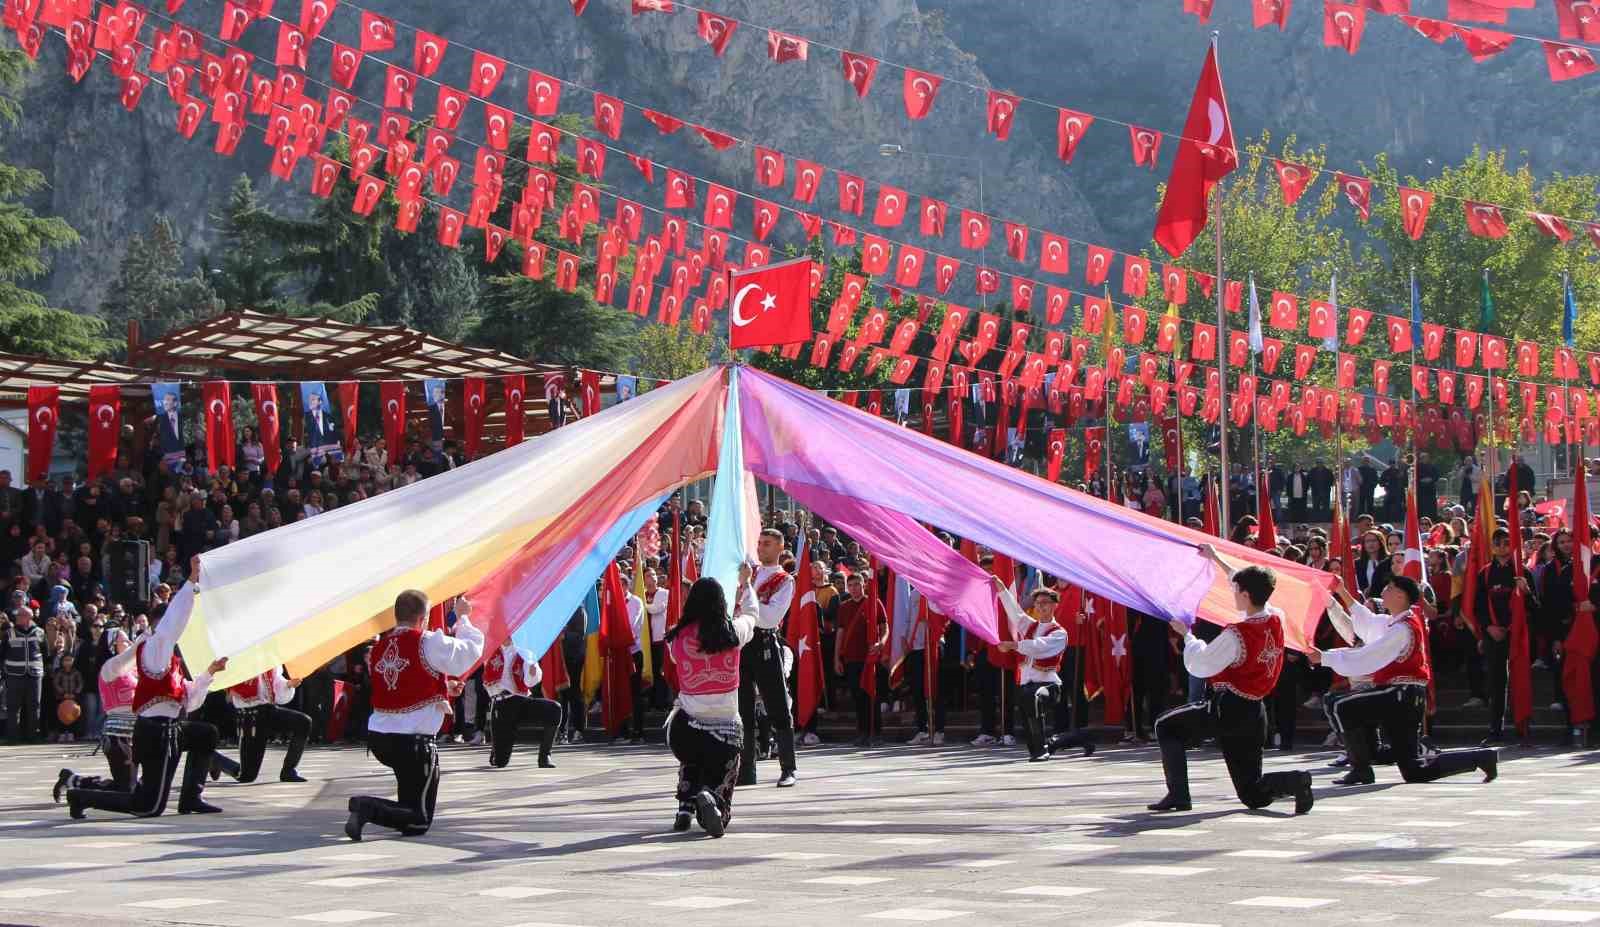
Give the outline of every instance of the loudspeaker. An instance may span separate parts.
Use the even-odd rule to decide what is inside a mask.
[[[149,576],[149,568],[151,557],[151,544],[146,540],[122,540],[111,544],[107,579],[108,593],[112,601],[122,604],[132,613],[138,608],[142,608],[149,601],[151,592]]]

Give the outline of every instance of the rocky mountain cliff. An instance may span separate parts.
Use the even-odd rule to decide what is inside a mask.
[[[440,76],[464,86],[473,46],[569,81],[562,110],[588,114],[590,87],[804,157],[966,206],[978,206],[978,159],[982,159],[984,205],[990,213],[1126,249],[1144,247],[1174,145],[1169,139],[1153,173],[1131,166],[1127,129],[1105,121],[1093,128],[1070,166],[1056,160],[1053,113],[1025,104],[1010,142],[998,142],[984,134],[984,95],[947,82],[929,119],[909,122],[902,109],[899,70],[883,67],[868,99],[859,102],[839,73],[838,52],[813,45],[809,64],[772,65],[759,30],[745,26],[719,60],[695,34],[693,14],[629,16],[627,0],[593,0],[583,18],[572,17],[567,0],[366,0],[365,6],[453,40]],[[1400,170],[1429,174],[1428,162],[1449,163],[1479,143],[1523,153],[1538,172],[1600,170],[1600,154],[1577,126],[1600,92],[1600,77],[1552,85],[1536,44],[1523,42],[1492,61],[1475,65],[1456,42],[1440,49],[1388,17],[1371,16],[1359,56],[1321,47],[1320,4],[1298,3],[1288,32],[1251,30],[1245,0],[1222,0],[1216,18],[1232,112],[1241,137],[1266,129],[1329,145],[1332,166],[1355,169],[1376,151],[1389,150]],[[1208,33],[1173,0],[804,0],[713,0],[718,12],[981,85],[1175,133],[1181,126]],[[251,132],[232,160],[212,155],[209,124],[188,142],[174,133],[174,111],[161,87],[151,87],[138,113],[125,113],[103,60],[80,86],[64,77],[59,39],[51,39],[23,97],[26,121],[0,138],[0,157],[44,170],[52,186],[38,208],[66,218],[85,238],[41,285],[55,304],[90,311],[99,304],[127,237],[146,228],[154,212],[168,213],[193,252],[212,243],[215,211],[238,172],[253,174],[268,201],[291,209],[306,201],[305,185],[270,182],[259,132]],[[718,154],[688,132],[665,138],[631,110],[620,145],[733,186],[754,190],[750,152],[743,146]],[[179,17],[214,35],[221,0],[188,0]],[[1553,37],[1555,15],[1544,5],[1513,20],[1515,31]],[[324,35],[354,44],[360,12],[344,6]],[[368,59],[356,88],[361,97],[382,100],[382,65]],[[276,24],[253,25],[244,44],[270,62]],[[520,112],[525,83],[514,71],[495,98]],[[326,76],[329,46],[319,43],[310,63],[314,77]],[[1443,16],[1444,0],[1415,0],[1417,12]],[[409,60],[411,39],[405,28],[392,60]],[[632,174],[620,157],[607,171],[611,182]],[[434,90],[424,87],[417,113],[432,112]],[[907,154],[882,158],[881,144],[900,144]],[[279,14],[294,17],[299,4],[278,0]],[[825,183],[818,204],[835,200],[832,182]],[[469,121],[461,137],[480,138],[480,125]]]

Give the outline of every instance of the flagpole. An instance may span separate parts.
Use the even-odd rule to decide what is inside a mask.
[[[1217,495],[1218,512],[1220,516],[1219,532],[1226,537],[1230,529],[1230,500],[1227,485],[1229,479],[1228,424],[1229,417],[1225,405],[1228,393],[1225,349],[1227,338],[1224,298],[1226,286],[1223,263],[1223,218],[1221,208],[1222,198],[1219,186],[1214,193],[1211,215],[1214,232],[1216,267],[1216,321],[1217,331],[1216,350],[1219,390],[1219,455],[1220,483]],[[1217,47],[1218,35],[1214,32],[1212,38],[1213,49]]]
[[[1102,446],[1106,476],[1107,501],[1117,501],[1118,505],[1123,504],[1113,498],[1112,448],[1114,416],[1113,418],[1114,400],[1110,393],[1112,372],[1110,363],[1112,351],[1109,338],[1103,338],[1106,387],[1104,393],[1104,416],[1106,436]],[[1107,318],[1105,323],[1108,328],[1112,325],[1111,315],[1114,305],[1110,296],[1109,283],[1105,288]]]
[[[1486,364],[1488,394],[1486,398],[1488,411],[1487,415],[1488,439],[1485,443],[1488,447],[1488,475],[1491,499],[1494,499],[1494,482],[1497,476],[1498,462],[1498,452],[1494,420],[1495,398],[1493,369]],[[1489,292],[1489,274],[1486,266],[1482,269],[1484,293]],[[1485,332],[1482,318],[1480,318],[1480,342]],[[1480,358],[1485,347],[1480,343]],[[1493,526],[1489,526],[1492,534]]]
[[[1417,402],[1416,353],[1416,344],[1420,330],[1420,302],[1413,265],[1410,272],[1410,289],[1408,296],[1412,303],[1412,332],[1409,371],[1411,375],[1412,421],[1408,434],[1410,450],[1410,459],[1409,463],[1410,477],[1407,484],[1407,491],[1414,496],[1416,489],[1416,469],[1417,465],[1416,436],[1421,412]],[[1411,540],[1407,537],[1406,544]]]
[[[1182,417],[1174,416],[1175,423],[1174,436],[1177,464],[1175,476],[1174,496],[1176,496],[1174,510],[1174,522],[1180,525],[1184,523],[1183,504],[1184,487],[1182,474],[1183,468]],[[1178,364],[1178,339],[1174,337],[1173,343],[1172,374],[1175,383]],[[1178,402],[1177,397],[1173,397],[1173,401]],[[1221,287],[1220,279],[1216,285]]]

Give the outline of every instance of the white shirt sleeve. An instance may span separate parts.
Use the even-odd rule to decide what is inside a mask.
[[[646,608],[652,620],[652,631],[656,625],[657,620],[663,618],[668,606],[668,594],[666,588],[658,588]]]
[[[1020,636],[1027,623],[1033,620],[1022,611],[1020,604],[1008,587],[998,587],[998,598],[1009,619],[1013,636]]]
[[[457,617],[454,637],[439,631],[431,631],[424,634],[421,641],[422,652],[429,665],[436,671],[448,676],[462,676],[476,663],[483,651],[484,639],[482,632],[474,627],[466,617]]]
[[[737,611],[732,623],[741,647],[748,643],[753,637],[759,618],[759,612],[756,598],[752,592],[748,595],[739,595]]]
[[[99,674],[99,679],[108,682],[118,679],[128,672],[138,649],[131,646],[119,654],[113,656],[103,664]]]
[[[778,628],[787,615],[794,595],[795,585],[793,577],[787,577],[769,603],[759,603],[752,590],[751,598],[758,603],[758,627],[769,630]],[[780,567],[773,570],[781,571]]]
[[[1356,635],[1363,643],[1370,643],[1383,636],[1389,628],[1390,616],[1376,614],[1359,601],[1353,601],[1348,613]]]
[[[1412,628],[1404,621],[1398,621],[1380,634],[1372,637],[1362,634],[1363,646],[1322,651],[1322,664],[1347,677],[1370,676],[1406,654],[1414,642]]]
[[[1229,628],[1208,644],[1191,633],[1186,636],[1184,642],[1184,661],[1186,669],[1191,675],[1202,678],[1209,678],[1216,675],[1231,665],[1240,655],[1241,642],[1238,633]]]
[[[177,642],[185,629],[193,609],[196,592],[195,583],[185,583],[174,595],[162,617],[147,639],[147,646],[141,650],[143,667],[148,673],[155,674],[163,672],[169,664]]]
[[[271,697],[274,704],[279,705],[284,705],[292,701],[295,693],[295,688],[288,685],[288,678],[281,666],[273,668],[271,682]]]
[[[1065,630],[1057,626],[1047,636],[1028,639],[1020,639],[1016,642],[1018,651],[1032,659],[1045,659],[1058,655],[1065,650],[1067,643],[1067,636]]]
[[[213,677],[210,672],[202,672],[193,679],[185,683],[185,697],[184,704],[185,710],[192,713],[199,710],[205,701]]]
[[[531,654],[520,649],[516,652],[522,657],[524,664],[523,683],[530,689],[536,689],[542,680],[542,668],[537,660],[532,658]]]

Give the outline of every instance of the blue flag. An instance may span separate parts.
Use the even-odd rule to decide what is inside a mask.
[[[1574,294],[1569,277],[1564,275],[1564,311],[1562,323],[1562,336],[1563,342],[1569,349],[1575,346],[1575,320],[1577,311]]]
[[[750,561],[752,552],[747,549],[746,527],[745,469],[739,408],[739,367],[729,367],[729,380],[724,417],[723,435],[712,492],[712,501],[706,533],[706,546],[703,558],[702,576],[716,578],[722,585],[731,606],[736,592],[740,564]]]

